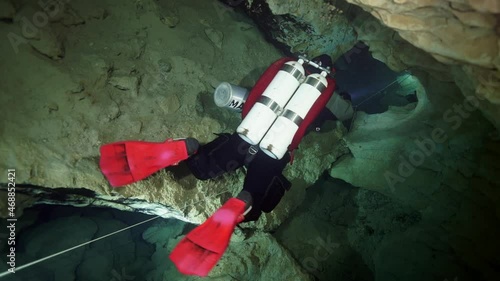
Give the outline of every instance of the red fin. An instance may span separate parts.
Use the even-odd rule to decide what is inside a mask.
[[[215,266],[222,256],[227,248],[235,227],[240,221],[245,210],[246,202],[236,198],[231,198],[206,221],[186,235],[170,254],[170,258],[181,273],[189,275],[207,276],[211,269]]]
[[[162,143],[135,141],[128,141],[111,143],[102,146],[100,150],[101,155],[100,162],[100,167],[102,172],[113,187],[117,187],[132,183],[143,179],[162,169],[175,164],[189,157],[184,139],[175,141],[169,140]]]

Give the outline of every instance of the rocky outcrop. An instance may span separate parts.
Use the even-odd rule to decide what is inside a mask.
[[[493,1],[484,1],[485,5],[478,6],[478,1],[473,1],[475,5],[471,5],[465,1],[400,1],[390,2],[367,0],[349,0],[347,1],[362,7],[385,25],[397,31],[400,36],[412,44],[432,55],[438,60],[448,63],[465,63],[488,68],[499,68],[498,37],[496,29],[498,23],[496,15],[498,7],[494,7]]]
[[[276,237],[292,254],[300,264],[320,280],[331,280],[337,275],[349,280],[406,280],[410,281],[427,280],[494,280],[498,277],[493,266],[487,263],[495,263],[499,261],[487,247],[498,249],[500,243],[494,238],[500,231],[496,228],[489,228],[490,233],[484,235],[485,242],[479,243],[477,230],[481,229],[485,230],[490,225],[498,223],[498,216],[480,214],[479,205],[472,207],[467,196],[454,196],[445,200],[442,196],[448,192],[443,186],[441,192],[436,194],[444,205],[436,205],[431,209],[421,212],[381,194],[362,188],[357,188],[339,180],[324,178],[308,190],[305,202],[276,232]],[[483,219],[469,221],[474,215]]]
[[[231,242],[226,252],[218,264],[210,273],[206,280],[291,280],[303,281],[314,280],[309,274],[305,273],[303,269],[297,264],[288,251],[281,246],[272,235],[266,233],[258,232],[248,235],[238,230],[235,235],[231,238]],[[156,224],[148,229],[143,234],[143,239],[154,245],[156,249],[152,257],[152,261],[157,264],[156,268],[147,275],[147,280],[164,280],[166,275],[169,279],[182,280],[192,280],[192,277],[186,276],[179,273],[169,259],[168,256],[171,251],[179,242],[184,237],[182,233],[184,225],[177,222],[170,221]],[[165,271],[165,263],[167,263],[167,268]]]
[[[495,130],[481,118],[477,109],[478,100],[472,99],[462,100],[458,94],[459,89],[451,83],[438,81],[423,73],[415,82],[423,81],[427,88],[417,87],[418,106],[392,107],[386,113],[371,115],[359,112],[356,117],[352,132],[345,138],[352,155],[335,164],[331,171],[332,176],[341,178],[355,185],[374,189],[390,196],[394,196],[411,204],[418,208],[424,206],[428,196],[442,184],[454,186],[469,185],[474,175],[487,178],[493,184],[499,184],[493,175],[498,167],[492,166],[484,172],[478,156],[487,153],[482,147],[485,142],[495,142]],[[466,181],[450,183],[450,181],[462,178]],[[415,192],[422,195],[415,197]]]
[[[145,201],[146,200],[130,197],[124,197],[116,193],[109,195],[98,194],[86,188],[45,188],[34,186],[26,186],[18,185],[16,189],[16,217],[22,216],[22,212],[25,208],[30,207],[35,203],[37,204],[82,207],[111,208],[124,211],[135,212],[166,218],[170,218],[190,222],[184,215],[184,214],[173,208],[158,203]],[[0,193],[1,196],[5,193]]]
[[[253,18],[270,40],[278,44],[286,53],[306,54],[312,57],[322,54],[327,54],[331,56],[335,59],[348,50],[356,43],[356,37],[352,27],[343,13],[342,7],[331,4],[322,0],[306,1],[287,1],[286,3],[278,0],[252,0],[245,3],[245,10]]]
[[[343,54],[349,56],[361,48],[369,47],[374,57],[382,61],[395,71],[400,71],[411,68],[423,69],[441,80],[454,81],[460,88],[465,97],[471,96],[480,97],[480,109],[488,120],[500,128],[500,70],[500,50],[498,5],[497,1],[375,1],[371,0],[303,1],[289,1],[285,3],[271,0],[265,1],[248,1],[245,7],[246,12],[256,21],[271,40],[277,42],[286,52],[305,53],[313,57],[320,53],[329,53],[334,59]],[[364,42],[356,44],[358,40]]]
[[[438,81],[428,74],[422,73],[416,76],[426,87],[417,87],[418,104],[404,107],[391,107],[388,112],[372,115],[358,112],[352,131],[346,138],[351,154],[333,164],[330,175],[360,187],[381,193],[421,214],[426,223],[400,235],[385,236],[378,249],[370,255],[373,259],[376,274],[395,274],[395,268],[387,258],[395,256],[407,260],[407,249],[416,243],[421,243],[427,246],[420,251],[424,263],[421,272],[425,269],[432,275],[432,267],[428,262],[433,255],[431,250],[440,245],[445,253],[458,252],[463,262],[479,271],[484,280],[496,280],[498,275],[490,264],[497,264],[498,260],[487,247],[499,247],[489,233],[479,238],[477,229],[485,229],[497,223],[500,212],[498,204],[500,180],[497,175],[500,167],[493,159],[498,158],[498,137],[494,127],[484,120],[477,108],[478,99],[462,99],[457,88],[453,83]],[[447,254],[439,258],[448,259],[449,275],[455,270],[458,276],[468,275],[457,270],[460,266]],[[413,280],[401,272],[399,279]],[[420,232],[427,232],[428,238],[419,237]],[[416,265],[420,263],[414,260],[403,263]],[[471,217],[481,217],[481,220],[472,220]],[[462,241],[476,241],[472,245]],[[393,247],[401,242],[402,247]],[[402,242],[406,239],[414,242]]]
[[[417,67],[428,70],[435,74],[438,68],[443,75],[435,76],[447,79],[451,78],[460,88],[465,97],[473,96],[481,99],[480,107],[486,118],[493,122],[498,129],[500,125],[500,33],[499,29],[500,19],[498,13],[499,5],[497,1],[394,1],[348,0],[348,2],[358,5],[377,19],[380,23],[372,21],[368,22],[360,21],[354,22],[354,26],[362,41],[373,49],[374,57],[384,62],[394,70],[399,71],[405,67]],[[424,50],[424,54],[416,49]],[[427,58],[427,54],[435,59]],[[393,50],[389,55],[387,50]],[[395,38],[395,40],[386,40],[390,38]],[[384,28],[389,27],[390,31]]]

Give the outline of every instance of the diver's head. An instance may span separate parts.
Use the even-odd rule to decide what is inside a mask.
[[[313,62],[319,65],[324,68],[328,68],[333,69],[333,62],[330,56],[326,54],[322,54],[310,60]],[[307,73],[311,74],[314,73],[318,73],[318,74],[322,72],[321,70],[310,65],[306,65],[305,68],[307,72]]]

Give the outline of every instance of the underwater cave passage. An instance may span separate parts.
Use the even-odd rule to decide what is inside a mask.
[[[405,71],[398,73],[393,71],[384,63],[376,59],[371,55],[369,47],[360,42],[352,49],[337,59],[334,65],[336,70],[337,90],[339,93],[346,92],[350,94],[353,106],[358,111],[363,111],[369,114],[375,114],[382,113],[388,110],[390,106],[406,106],[412,103],[416,105],[418,101],[416,90],[419,85],[418,79],[413,76],[409,71]]]
[[[27,264],[123,229],[128,228],[123,231],[81,247],[74,249],[20,270],[16,270],[16,274],[9,277],[13,281],[24,280],[39,281],[73,280],[77,281],[98,280],[158,280],[165,270],[174,270],[174,265],[168,260],[168,252],[165,248],[168,241],[184,233],[188,224],[179,220],[159,218],[153,221],[132,227],[131,226],[156,217],[137,212],[130,212],[104,207],[79,207],[40,204],[24,210],[23,215],[18,219],[16,227],[16,268]],[[0,272],[7,271],[7,265],[3,262],[0,266]],[[7,229],[0,229],[0,237],[7,236]],[[6,247],[6,242],[1,244]],[[1,251],[6,252],[7,248]]]

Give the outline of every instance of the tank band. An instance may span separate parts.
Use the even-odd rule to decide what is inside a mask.
[[[288,119],[294,123],[299,127],[303,120],[303,118],[299,116],[299,115],[292,111],[288,109],[286,109],[283,113],[282,115],[283,117]]]
[[[322,81],[313,77],[309,76],[304,83],[307,84],[311,85],[311,86],[316,88],[318,91],[322,93],[327,87]]]
[[[270,98],[266,96],[262,95],[259,99],[258,102],[269,108],[274,112],[277,114],[279,112],[280,108],[279,104]]]
[[[291,75],[300,82],[300,81],[303,77],[303,75],[301,71],[297,68],[293,66],[288,64],[284,64],[281,69],[281,71],[284,71],[290,74]]]

